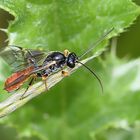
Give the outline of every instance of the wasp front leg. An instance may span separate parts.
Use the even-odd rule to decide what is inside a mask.
[[[64,50],[64,56],[67,57],[70,53],[68,50]]]
[[[63,77],[66,77],[70,75],[68,71],[62,70],[61,72]]]

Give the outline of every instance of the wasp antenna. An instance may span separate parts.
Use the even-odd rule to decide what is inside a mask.
[[[111,28],[110,30],[105,33],[105,34],[100,37],[100,39],[95,42],[92,46],[93,47],[88,48],[83,54],[79,56],[79,60],[80,59],[87,54],[98,45],[111,33],[114,29],[115,28]]]
[[[101,87],[102,92],[102,94],[104,90],[103,89],[103,85],[100,79],[96,73],[87,66],[81,62],[79,61],[76,62],[79,63],[84,66],[87,70],[89,70],[98,81]]]

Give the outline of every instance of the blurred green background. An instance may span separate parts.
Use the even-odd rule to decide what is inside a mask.
[[[88,124],[90,122],[85,123],[79,128],[74,132],[66,127],[68,130],[61,128],[60,133],[66,133],[72,137],[68,138],[64,135],[63,137],[59,136],[59,132],[57,132],[59,128],[61,120],[58,122],[57,118],[59,115],[59,106],[53,104],[52,101],[57,103],[60,98],[58,94],[56,96],[57,91],[67,94],[68,109],[71,101],[75,100],[79,101],[79,104],[75,106],[74,112],[70,107],[70,112],[69,117],[73,118],[68,122],[70,126],[76,126],[77,122],[81,120],[85,121],[90,113],[90,102],[87,106],[82,104],[84,103],[78,100],[84,100],[88,99],[93,96],[95,100],[93,101],[94,107],[94,123],[99,123],[95,132],[90,134],[90,139],[84,135],[83,139],[104,140],[140,140],[140,112],[138,109],[140,106],[140,91],[135,91],[133,95],[128,93],[132,92],[128,90],[129,84],[130,84],[129,79],[134,79],[135,73],[136,72],[135,67],[139,68],[140,63],[131,67],[135,69],[128,68],[129,69],[123,77],[119,78],[113,82],[112,78],[113,76],[108,77],[112,68],[116,68],[115,65],[122,69],[121,65],[129,63],[133,62],[138,61],[139,56],[140,52],[140,15],[127,30],[111,40],[117,40],[116,56],[112,57],[111,51],[108,51],[101,59],[97,59],[96,62],[90,62],[90,67],[92,68],[96,67],[97,72],[103,79],[103,81],[108,81],[104,84],[107,95],[103,96],[96,94],[100,91],[97,87],[97,93],[93,93],[97,95],[90,95],[85,96],[76,93],[85,89],[85,94],[92,90],[92,86],[98,86],[96,80],[92,80],[92,76],[82,69],[72,77],[70,77],[60,83],[50,91],[48,95],[43,95],[35,99],[28,104],[25,105],[21,110],[26,108],[29,112],[29,120],[28,116],[24,116],[24,110],[22,111],[18,110],[16,115],[20,115],[19,120],[14,115],[8,120],[5,119],[3,124],[0,125],[0,140],[31,140],[29,139],[36,140],[45,139],[44,137],[41,138],[41,133],[51,133],[46,135],[46,139],[51,135],[50,140],[58,139],[68,140],[74,138],[71,136],[78,134],[78,132],[80,135],[82,130],[84,134],[84,128],[88,130],[89,129]],[[43,109],[41,110],[44,106],[47,112],[52,113],[56,117],[51,120],[50,124],[47,122],[48,127],[53,123],[53,130],[49,132],[49,128],[38,128],[36,127],[43,124],[42,118],[47,116],[42,115]],[[4,10],[0,9],[0,28],[6,29],[10,20],[14,20],[14,17]],[[0,30],[0,47],[8,45],[7,34]],[[84,111],[81,116],[79,115],[79,119],[78,121],[74,118],[73,114],[78,115],[79,111]],[[34,132],[31,135],[28,131],[28,125],[31,132],[31,128],[35,129],[40,135],[39,135]],[[32,119],[30,115],[34,116],[35,115],[32,126],[29,124]],[[29,105],[34,105],[36,104],[35,108],[32,114],[32,106],[30,109]],[[12,123],[16,123],[21,126],[16,129]],[[114,112],[106,109],[107,107],[114,108]],[[106,126],[103,122],[110,119],[110,124],[109,122]],[[88,79],[85,78],[89,76],[89,84],[83,82]],[[81,80],[78,84],[77,78],[81,76]],[[101,109],[103,109],[100,113],[96,115],[96,112]],[[140,6],[140,0],[134,1]],[[115,122],[111,121],[114,115],[115,117]],[[82,139],[77,136],[73,139]],[[46,106],[46,102],[51,106],[48,107]],[[86,84],[88,84],[89,88],[85,88]],[[119,108],[126,106],[124,110]],[[108,115],[102,115],[104,111]],[[116,117],[120,113],[121,118]],[[103,124],[101,129],[100,127],[100,123]],[[72,97],[72,96],[76,96],[76,99]],[[129,115],[133,115],[129,119]],[[82,77],[81,74],[86,75]],[[108,99],[112,101],[107,102]],[[125,111],[129,113],[124,114]],[[67,88],[69,91],[65,91]],[[114,92],[114,95],[110,95]],[[121,90],[122,94],[119,93]],[[110,50],[112,50],[110,45]],[[63,98],[60,102],[64,100]],[[103,108],[104,104],[106,106]],[[23,120],[25,118],[28,120]],[[127,65],[123,66],[127,67]],[[125,101],[122,99],[126,99]],[[54,112],[51,110],[55,110]],[[89,114],[86,116],[85,114]],[[19,136],[23,136],[22,138]],[[122,118],[122,120],[119,119]]]

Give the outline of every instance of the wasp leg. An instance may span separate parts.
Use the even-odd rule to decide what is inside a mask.
[[[33,77],[29,83],[28,86],[24,92],[21,96],[20,99],[22,99],[25,94],[33,83],[36,78],[37,77]]]
[[[62,72],[61,70],[62,76],[66,77],[69,76],[69,72],[67,71],[62,70]]]
[[[68,50],[64,50],[64,56],[67,57],[68,56],[70,52]]]
[[[46,90],[50,90],[48,89],[47,80],[47,76],[43,76],[42,79],[44,81],[45,87]]]

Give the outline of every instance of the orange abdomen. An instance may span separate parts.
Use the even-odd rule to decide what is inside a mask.
[[[3,88],[9,92],[15,91],[16,90],[20,88],[23,84],[30,76],[30,74],[34,68],[35,67],[30,66],[32,67],[28,67],[27,69],[20,71],[17,72],[13,74],[8,78],[7,79],[5,82],[5,88]]]

